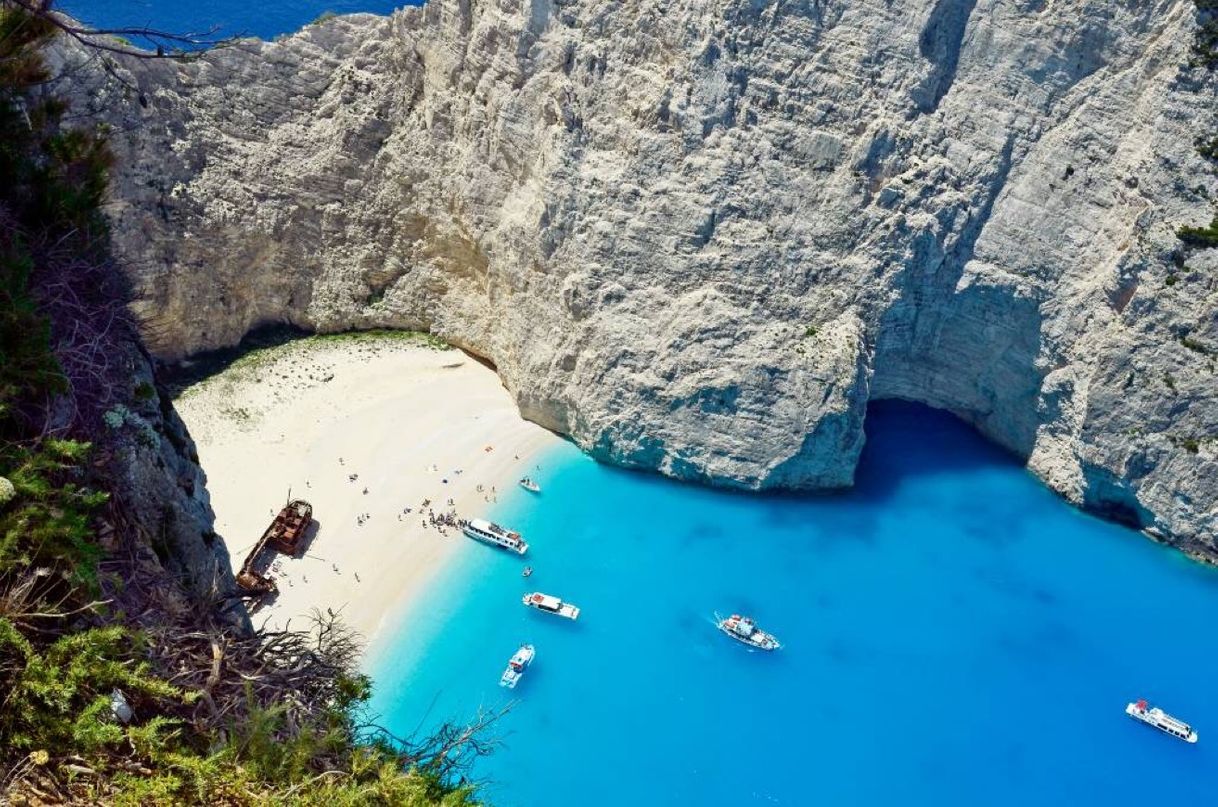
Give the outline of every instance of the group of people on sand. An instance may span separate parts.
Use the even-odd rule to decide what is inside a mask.
[[[438,514],[430,507],[426,507],[425,516],[422,521],[422,526],[434,528],[438,529],[442,535],[447,535],[447,529],[451,528],[456,529],[460,527],[457,512],[453,509]],[[451,507],[453,503],[452,498],[447,501]]]

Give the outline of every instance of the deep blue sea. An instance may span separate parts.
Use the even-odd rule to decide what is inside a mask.
[[[422,4],[421,0],[263,0],[259,3],[248,0],[59,0],[57,7],[90,24],[101,27],[149,27],[177,33],[194,33],[207,31],[214,26],[219,26],[218,36],[255,36],[265,39],[292,32],[311,22],[326,12],[340,13],[369,12],[385,14],[403,6]]]
[[[868,441],[854,490],[824,497],[735,495],[603,466],[565,445],[542,461],[540,497],[517,488],[490,515],[525,533],[534,576],[522,579],[523,560],[468,540],[430,595],[370,657],[382,722],[403,735],[517,700],[495,729],[504,746],[473,769],[494,804],[536,807],[567,805],[1122,805],[1218,803],[1218,646],[1212,624],[1218,609],[1218,574],[1125,529],[1084,515],[1057,498],[1015,462],[949,415],[894,401],[872,406],[867,418]],[[751,651],[714,630],[714,611],[750,613],[785,643],[775,654]],[[1123,707],[1142,696],[1195,725],[1202,739],[1194,747],[1130,720]],[[584,609],[576,624],[525,608],[519,598],[535,588],[568,599]],[[514,693],[496,686],[506,661],[523,641],[535,644],[538,658]]]

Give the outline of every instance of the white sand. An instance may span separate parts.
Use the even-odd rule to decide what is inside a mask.
[[[537,453],[560,442],[557,436],[523,419],[494,372],[460,351],[433,349],[420,340],[366,335],[355,338],[314,338],[251,354],[219,374],[188,389],[175,404],[196,442],[217,518],[216,528],[226,541],[236,570],[289,495],[311,501],[319,528],[304,558],[278,560],[279,598],[254,614],[255,625],[283,626],[289,620],[304,628],[301,618],[315,608],[332,608],[371,643],[379,628],[418,595],[456,549],[469,540],[453,529],[442,532],[422,524],[421,502],[429,498],[437,514],[451,510],[450,497],[461,517],[477,517],[491,506],[492,486],[502,493],[535,467]]]

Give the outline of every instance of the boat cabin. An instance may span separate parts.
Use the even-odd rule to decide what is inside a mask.
[[[561,609],[562,601],[555,597],[538,593],[534,593],[530,599],[530,604],[539,609],[557,613]]]
[[[303,538],[312,520],[312,505],[306,501],[297,499],[288,503],[275,518],[264,536],[268,545],[284,554],[295,556],[302,545]]]

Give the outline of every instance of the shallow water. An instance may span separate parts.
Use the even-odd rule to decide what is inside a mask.
[[[261,3],[245,0],[80,0],[62,0],[56,4],[58,8],[94,26],[111,27],[144,26],[177,33],[200,33],[218,27],[218,36],[255,36],[266,39],[294,31],[315,20],[325,12],[340,13],[368,12],[385,14],[406,5],[422,5],[421,0],[265,0]]]
[[[600,466],[566,445],[542,462],[540,497],[514,487],[492,515],[525,533],[535,574],[521,579],[522,560],[468,540],[427,601],[408,612],[408,628],[374,649],[370,665],[379,689],[374,706],[388,726],[402,734],[518,700],[496,728],[505,745],[473,770],[497,805],[754,804],[911,805],[1141,804],[1187,798],[1206,804],[1218,797],[1218,701],[1208,692],[1218,668],[1210,621],[1218,605],[1218,575],[1132,532],[1079,513],[1057,498],[1009,458],[949,416],[913,405],[882,402],[869,411],[867,445],[855,490],[836,496],[747,497]],[[714,611],[751,613],[786,644],[773,655],[750,650],[717,633],[710,621]],[[1194,747],[1138,724],[1122,714],[1127,701],[1143,696],[1196,725],[1202,740]],[[585,609],[577,624],[525,609],[519,597],[534,589],[563,596]],[[503,665],[522,640],[536,644],[538,658],[514,694],[496,686]]]

